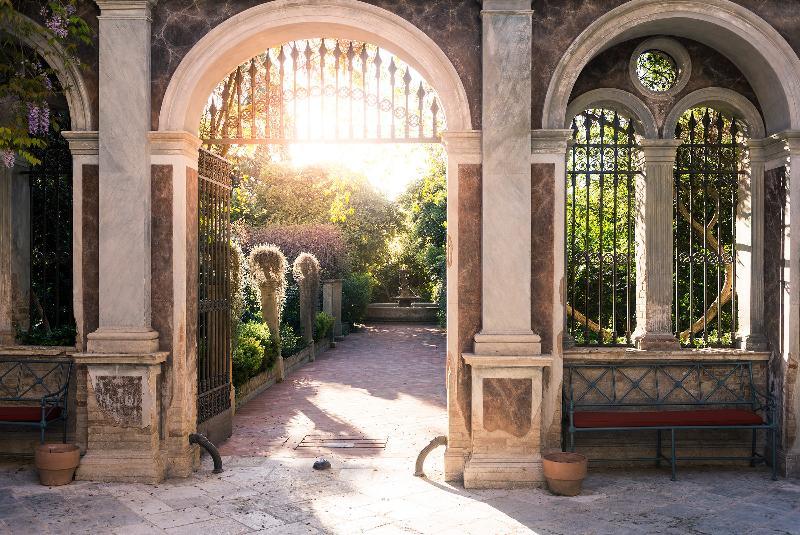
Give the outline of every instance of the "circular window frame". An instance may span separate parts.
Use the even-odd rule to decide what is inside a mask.
[[[692,66],[690,55],[683,45],[673,39],[664,37],[655,37],[644,41],[637,46],[633,53],[629,62],[629,75],[634,86],[640,93],[649,98],[658,99],[666,99],[673,98],[685,88],[691,75]],[[643,85],[637,73],[639,56],[648,51],[659,51],[669,56],[675,63],[677,71],[677,78],[674,84],[670,89],[663,91],[655,91]]]

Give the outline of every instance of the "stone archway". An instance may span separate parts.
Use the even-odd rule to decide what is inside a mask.
[[[172,316],[179,327],[172,332],[172,360],[165,373],[164,408],[168,427],[179,427],[192,433],[196,415],[195,377],[197,358],[192,329],[186,326],[195,312],[196,292],[189,255],[198,230],[191,225],[197,192],[191,188],[197,179],[197,150],[201,141],[197,138],[202,112],[213,89],[231,70],[268,48],[295,40],[325,36],[368,42],[392,53],[419,73],[438,95],[447,123],[447,130],[442,136],[447,153],[448,201],[448,347],[448,406],[456,406],[456,391],[464,382],[464,369],[456,364],[461,351],[458,345],[458,222],[459,166],[480,164],[480,135],[474,131],[465,89],[453,65],[444,53],[426,34],[404,19],[388,11],[357,0],[314,0],[301,4],[288,0],[279,0],[250,8],[225,21],[206,35],[186,54],[169,82],[159,114],[158,131],[150,133],[153,169],[170,167],[174,194],[171,205],[174,284],[165,290],[172,292]],[[450,417],[450,433],[468,438],[467,421]],[[174,475],[184,474],[189,465],[184,461],[174,465]],[[174,440],[177,449],[185,439]]]
[[[749,10],[728,0],[684,0],[666,3],[656,0],[633,0],[605,14],[580,34],[563,55],[552,76],[543,108],[542,128],[558,128],[562,127],[572,89],[580,73],[590,60],[605,49],[627,40],[650,35],[666,34],[689,38],[707,45],[724,54],[740,69],[754,89],[764,113],[767,132],[772,133],[800,126],[800,60],[787,42],[772,26]]]

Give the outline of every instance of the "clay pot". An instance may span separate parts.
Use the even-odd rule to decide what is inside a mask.
[[[80,451],[77,445],[70,444],[45,444],[37,446],[35,453],[35,465],[39,474],[40,484],[48,486],[56,486],[69,484],[72,480],[76,469],[79,464],[80,458]]]
[[[543,463],[544,475],[550,491],[557,495],[570,496],[577,496],[581,491],[581,485],[587,474],[587,468],[588,462],[587,458],[583,455],[575,453],[561,452],[556,452],[547,454],[543,456]]]

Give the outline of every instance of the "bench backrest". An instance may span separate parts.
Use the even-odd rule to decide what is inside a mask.
[[[33,402],[38,406],[43,398],[47,398],[51,403],[63,400],[66,396],[72,368],[72,362],[68,360],[45,360],[12,358],[0,357],[0,402]]]
[[[748,405],[758,410],[765,401],[764,391],[759,391],[753,377],[753,363],[749,361],[717,361],[713,362],[677,362],[609,364],[566,364],[564,368],[563,397],[566,407],[597,407],[690,406],[721,405]]]

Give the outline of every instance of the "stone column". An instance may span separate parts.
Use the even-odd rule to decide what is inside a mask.
[[[10,345],[15,343],[15,329],[13,323],[12,271],[12,253],[13,249],[12,216],[11,200],[12,196],[12,175],[13,171],[0,164],[0,345]]]
[[[173,430],[165,429],[162,408],[162,369],[170,353],[159,350],[159,334],[151,326],[151,229],[152,217],[151,162],[149,133],[151,120],[150,87],[151,0],[95,0],[101,11],[99,18],[99,226],[99,328],[88,335],[87,352],[74,355],[76,363],[87,367],[86,396],[88,446],[75,477],[81,480],[159,482],[167,473],[162,437]],[[178,396],[191,389],[184,385],[192,382],[177,384]]]
[[[530,0],[483,0],[482,65],[482,255],[481,331],[474,338],[474,353],[462,356],[471,369],[471,434],[470,455],[464,469],[464,485],[469,488],[495,488],[539,484],[543,479],[541,464],[541,417],[543,368],[550,366],[552,358],[536,356],[541,353],[541,338],[531,330],[531,89],[532,15]]]
[[[28,330],[30,323],[30,219],[31,215],[29,178],[27,174],[29,167],[27,163],[18,159],[15,166],[9,170],[3,166],[0,176],[0,345],[11,345],[15,343],[17,329]]]
[[[633,338],[638,349],[679,349],[679,342],[672,331],[671,313],[672,309],[673,261],[673,201],[674,167],[677,150],[682,141],[674,139],[647,140],[641,143],[644,159],[644,176],[638,176],[636,183],[636,278],[637,282],[636,303],[637,324]]]
[[[787,244],[784,248],[784,262],[788,263],[788,275],[786,279],[789,295],[783,309],[784,321],[783,325],[784,349],[782,357],[786,362],[783,368],[786,374],[783,378],[783,412],[781,425],[780,454],[779,463],[783,465],[783,472],[788,476],[800,476],[800,398],[800,379],[798,371],[800,367],[800,208],[800,164],[800,130],[785,132],[781,135],[787,142],[790,159],[787,175],[787,186],[788,192],[787,207],[789,223]]]
[[[742,349],[758,351],[767,350],[767,342],[764,332],[764,236],[765,214],[764,210],[765,194],[764,178],[765,164],[765,146],[773,141],[768,139],[752,139],[747,142],[749,153],[749,172],[740,175],[739,194],[736,225],[736,283],[738,323],[737,341]]]
[[[151,328],[151,236],[150,143],[148,137],[151,119],[150,84],[151,0],[96,0],[101,12],[99,18],[99,194],[99,329],[89,335],[88,350],[96,352],[147,353],[158,351],[158,333]]]
[[[342,304],[342,279],[332,279],[323,281],[323,311],[334,317],[335,321],[332,334],[334,338],[338,338],[342,336],[341,308]]]

